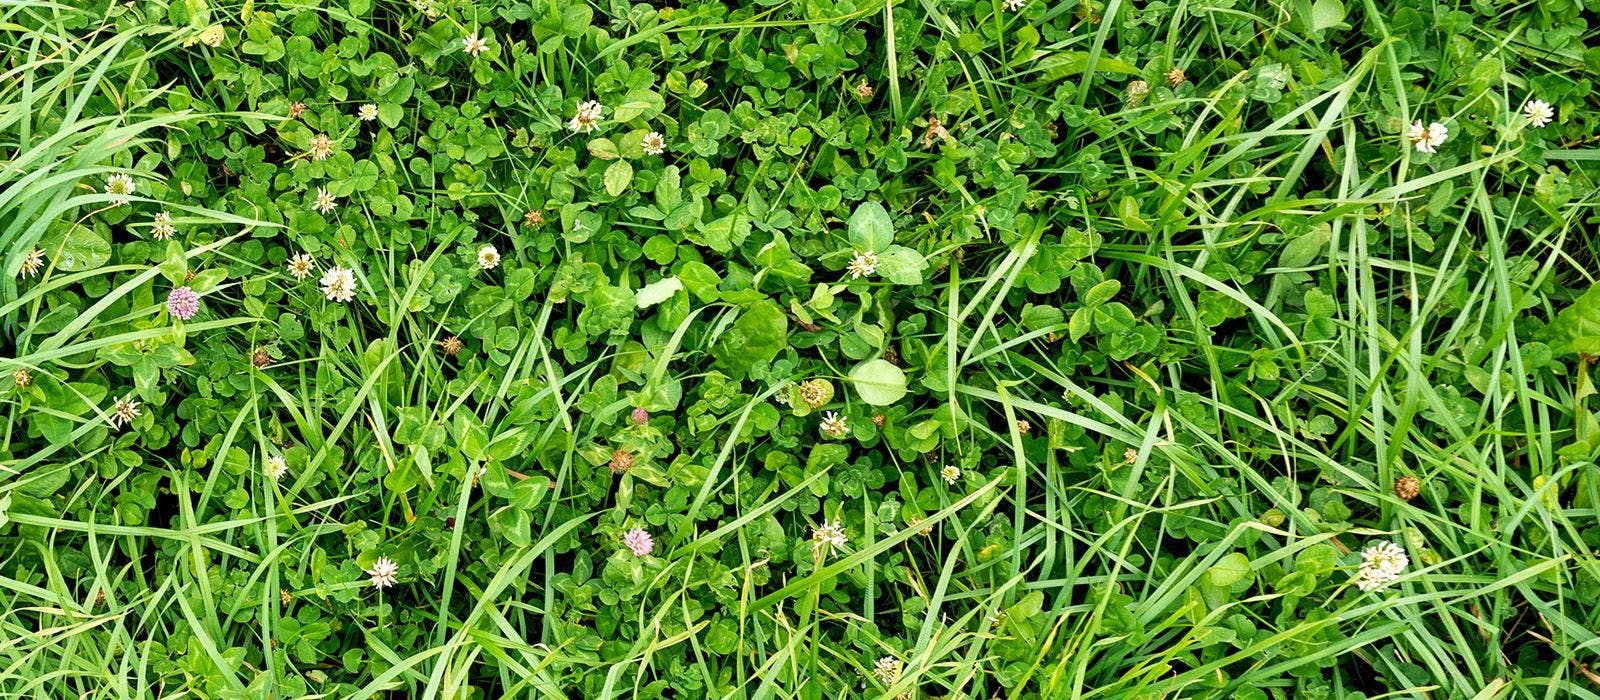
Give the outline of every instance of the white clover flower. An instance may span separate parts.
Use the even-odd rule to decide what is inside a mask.
[[[1421,120],[1417,120],[1406,130],[1406,138],[1411,141],[1418,152],[1436,153],[1437,147],[1445,142],[1448,137],[1448,130],[1442,123],[1434,122],[1425,127]]]
[[[354,299],[356,291],[356,285],[352,270],[335,265],[326,270],[319,282],[321,288],[328,300],[338,302],[348,302]]]
[[[126,426],[142,414],[139,408],[140,402],[133,400],[133,395],[130,393],[114,401],[109,421],[113,427]]]
[[[874,251],[856,251],[847,268],[852,279],[858,279],[873,275],[880,260]]]
[[[329,158],[332,154],[335,143],[330,137],[324,134],[318,134],[311,140],[309,153],[313,161],[321,161]]]
[[[275,481],[279,481],[287,474],[288,470],[285,458],[281,456],[272,456],[267,459],[264,470],[265,474]]]
[[[1015,12],[1019,11],[1024,8],[1025,0],[1003,0],[1003,4],[1006,9]]]
[[[598,128],[598,124],[602,117],[603,108],[597,101],[591,100],[579,104],[575,115],[569,123],[569,129],[574,132],[590,133]]]
[[[946,465],[940,472],[940,476],[947,484],[952,485],[956,483],[961,477],[962,472],[959,467],[952,465]]]
[[[1541,128],[1552,122],[1555,116],[1555,110],[1550,104],[1538,99],[1532,99],[1525,104],[1524,113],[1531,127]]]
[[[823,434],[829,437],[838,438],[844,437],[849,431],[845,418],[832,411],[829,411],[824,414],[820,424],[820,429]]]
[[[375,121],[378,117],[378,109],[376,104],[363,104],[358,110],[357,116],[362,121]]]
[[[501,262],[501,257],[496,248],[491,245],[486,245],[479,250],[476,257],[479,265],[483,270],[490,270],[496,267]]]
[[[152,237],[157,240],[167,240],[173,237],[176,232],[175,226],[171,223],[172,219],[171,215],[164,211],[154,215],[151,230]]]
[[[321,214],[328,214],[336,208],[336,197],[332,195],[323,187],[318,187],[313,208]]]
[[[480,54],[488,49],[488,45],[486,39],[479,38],[475,33],[463,38],[463,50],[472,57],[476,57]]]
[[[43,266],[45,261],[45,255],[43,250],[35,247],[24,257],[20,270],[21,276],[25,278],[35,276]]]
[[[902,671],[902,662],[892,656],[885,656],[880,658],[875,662],[872,675],[886,686],[891,686],[900,679]]]
[[[815,553],[824,557],[841,548],[847,544],[847,538],[843,530],[841,521],[826,521],[821,525],[814,528],[812,539]]]
[[[113,196],[110,202],[114,207],[131,203],[131,196],[136,192],[136,183],[129,175],[122,173],[116,173],[108,177],[104,188],[104,192]]]
[[[644,152],[649,155],[660,155],[665,151],[666,145],[663,135],[658,132],[653,131],[646,134],[641,141],[641,147]]]
[[[1409,560],[1404,550],[1394,542],[1384,541],[1368,546],[1362,553],[1362,559],[1356,579],[1356,585],[1360,590],[1370,592],[1382,590],[1399,578],[1409,564]]]
[[[307,253],[300,253],[291,257],[287,262],[288,271],[298,280],[303,280],[308,277],[315,267],[313,260]]]
[[[371,568],[365,571],[369,576],[373,586],[380,589],[393,586],[397,581],[398,564],[385,556],[376,560]]]

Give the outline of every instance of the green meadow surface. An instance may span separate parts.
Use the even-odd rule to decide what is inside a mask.
[[[0,0],[0,696],[8,698],[1099,698],[1378,699],[1600,698],[1600,434],[1593,363],[1599,354],[1600,1],[920,0],[604,0]]]

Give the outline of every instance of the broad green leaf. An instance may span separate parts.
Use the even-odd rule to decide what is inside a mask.
[[[893,242],[894,234],[892,221],[887,211],[878,202],[866,201],[857,206],[848,223],[848,233],[850,242],[857,250],[870,251],[881,253],[887,250]]]
[[[1546,329],[1552,349],[1562,354],[1577,353],[1588,355],[1600,355],[1600,284],[1596,284],[1570,305],[1558,313],[1555,319]]]
[[[1249,559],[1244,554],[1237,552],[1231,552],[1223,557],[1215,564],[1208,569],[1205,575],[1206,583],[1219,588],[1227,588],[1244,579],[1252,573]]]
[[[755,364],[771,361],[788,343],[788,318],[777,304],[768,299],[763,299],[744,310],[718,343],[713,353],[718,365],[726,369],[736,377],[743,378]]]
[[[1310,265],[1324,254],[1331,237],[1331,233],[1328,227],[1322,226],[1295,238],[1287,243],[1280,255],[1279,266],[1287,268],[1302,268]]]
[[[899,285],[916,285],[923,283],[923,272],[927,265],[926,261],[921,254],[914,250],[900,245],[890,245],[887,250],[880,253],[877,268],[877,272],[889,281]]]
[[[662,279],[647,285],[638,291],[635,297],[635,302],[638,308],[646,308],[665,301],[678,291],[684,289],[684,284],[677,276]]]
[[[874,359],[862,363],[853,369],[849,376],[853,387],[865,403],[876,406],[886,406],[894,404],[907,394],[907,379],[905,373],[898,367],[882,359]]]
[[[611,196],[619,196],[626,190],[633,180],[633,168],[626,160],[618,160],[610,165],[606,170],[604,176],[604,182],[606,190]]]
[[[1344,6],[1340,0],[1317,0],[1312,8],[1312,18],[1311,24],[1314,31],[1336,27],[1343,23],[1346,13]]]

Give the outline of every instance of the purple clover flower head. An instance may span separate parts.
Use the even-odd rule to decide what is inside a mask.
[[[623,542],[632,552],[635,556],[642,557],[649,555],[653,550],[654,545],[651,536],[641,528],[635,528],[624,534]]]
[[[189,320],[198,312],[200,303],[199,295],[186,285],[174,289],[170,292],[166,303],[168,311],[176,318],[180,320]]]
[[[632,410],[631,417],[632,421],[637,425],[646,425],[649,421],[650,415],[647,409],[641,407],[637,407]]]

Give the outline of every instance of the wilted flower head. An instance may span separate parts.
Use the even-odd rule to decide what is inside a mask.
[[[1169,87],[1176,88],[1186,81],[1186,72],[1180,67],[1174,67],[1165,73],[1164,77]]]
[[[348,302],[354,299],[356,288],[353,271],[336,265],[327,269],[321,278],[319,283],[328,301]]]
[[[319,134],[312,138],[310,145],[309,154],[314,161],[321,161],[330,157],[333,151],[334,142],[330,137],[325,134]]]
[[[321,214],[327,214],[336,208],[336,197],[332,195],[324,187],[318,187],[313,208]]]
[[[574,132],[588,133],[597,129],[602,116],[603,107],[597,101],[591,100],[579,104],[575,115],[569,123],[569,129]]]
[[[21,276],[25,278],[34,276],[42,269],[45,259],[44,250],[34,247],[24,258],[20,270]]]
[[[171,238],[175,235],[176,231],[175,227],[172,223],[172,218],[170,214],[163,211],[154,215],[151,230],[152,237],[157,240],[167,240]]]
[[[288,271],[298,280],[305,280],[314,269],[315,265],[311,257],[305,253],[300,253],[291,257],[287,262]]]
[[[649,555],[653,550],[653,540],[649,533],[641,528],[635,528],[624,534],[623,542],[632,552],[635,556],[642,557]]]
[[[814,528],[812,539],[815,554],[824,557],[847,544],[847,538],[842,527],[842,522],[836,521],[826,521],[821,525]]]
[[[544,224],[544,215],[542,210],[536,209],[532,209],[525,212],[524,223],[525,226],[536,227]]]
[[[1537,128],[1542,128],[1551,122],[1555,115],[1555,110],[1550,104],[1538,99],[1532,99],[1525,104],[1524,113],[1529,121],[1530,126]]]
[[[258,369],[263,369],[269,366],[272,361],[272,357],[264,347],[256,346],[251,354],[251,364]]]
[[[397,563],[386,557],[381,557],[376,560],[371,568],[366,570],[374,587],[381,589],[395,585],[397,578],[398,567]]]
[[[281,456],[272,456],[267,459],[264,470],[265,474],[275,481],[279,481],[287,474],[288,470],[285,458]]]
[[[364,104],[358,109],[357,116],[362,121],[375,121],[378,117],[378,109],[376,104]]]
[[[1129,108],[1134,108],[1141,105],[1150,93],[1150,87],[1148,82],[1141,79],[1132,81],[1127,85],[1124,96],[1125,106]]]
[[[845,417],[838,415],[836,412],[830,411],[824,414],[820,424],[820,429],[823,434],[829,437],[836,438],[843,438],[849,431]]]
[[[658,132],[653,131],[646,134],[641,141],[641,147],[644,152],[649,155],[660,155],[665,151],[666,145],[663,135]]]
[[[31,385],[33,379],[33,375],[28,369],[22,368],[12,370],[11,376],[15,385],[19,389],[26,388]]]
[[[488,48],[487,41],[474,34],[463,37],[463,50],[471,56],[476,57]]]
[[[624,473],[631,469],[634,465],[634,458],[632,454],[625,449],[617,448],[612,454],[609,464],[610,471],[614,474]]]
[[[462,341],[456,336],[452,335],[443,340],[440,344],[442,350],[446,355],[453,356],[458,354],[464,346]]]
[[[947,129],[937,117],[929,116],[926,129],[921,141],[924,148],[931,147],[935,139],[944,140],[950,140],[951,137]]]
[[[199,308],[199,295],[187,286],[181,286],[173,289],[169,294],[166,304],[168,310],[171,315],[180,320],[188,320],[196,314]]]
[[[1444,143],[1448,136],[1448,130],[1442,123],[1434,122],[1426,126],[1419,119],[1407,128],[1406,138],[1411,141],[1418,152],[1436,153],[1438,146]]]
[[[1405,501],[1410,501],[1416,498],[1420,494],[1421,482],[1418,477],[1410,475],[1399,477],[1394,486],[1395,495]]]
[[[131,393],[114,401],[109,421],[113,427],[123,426],[129,424],[140,415],[139,402],[134,400]]]
[[[490,270],[496,267],[500,263],[501,259],[500,255],[495,247],[491,245],[486,245],[479,250],[476,257],[479,265],[483,270]]]
[[[858,99],[863,100],[871,99],[875,91],[864,76],[853,90]]]
[[[1398,578],[1409,564],[1409,560],[1404,550],[1394,542],[1384,541],[1368,546],[1362,553],[1362,559],[1356,579],[1356,585],[1360,590],[1370,592],[1384,589]]]
[[[108,177],[104,190],[106,194],[112,195],[111,204],[115,206],[125,205],[131,202],[130,196],[136,192],[136,183],[129,175],[122,173],[116,173]]]
[[[874,274],[879,260],[875,252],[869,251],[856,251],[847,268],[852,279],[859,279]]]
[[[289,112],[289,117],[293,119],[299,119],[304,113],[306,109],[306,103],[298,101],[291,105]]]

